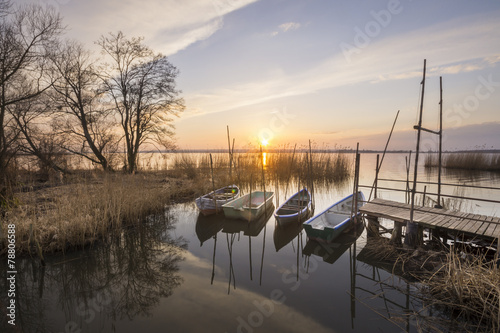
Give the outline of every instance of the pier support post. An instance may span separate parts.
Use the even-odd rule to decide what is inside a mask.
[[[419,223],[407,221],[406,224],[406,231],[404,244],[414,248],[422,244],[423,242],[423,229],[417,224]]]
[[[402,224],[398,222],[395,221],[394,224],[394,228],[391,236],[390,243],[396,245],[401,245],[402,243]]]
[[[378,218],[374,216],[366,216],[367,224],[367,236],[370,237],[380,237],[379,229],[379,225]]]

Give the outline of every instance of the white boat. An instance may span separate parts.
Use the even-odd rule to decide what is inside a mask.
[[[222,211],[222,206],[227,203],[233,200],[238,198],[240,194],[239,188],[235,185],[231,185],[221,188],[199,197],[194,200],[198,208],[204,216],[210,215]]]
[[[274,214],[274,215],[280,226],[283,226],[287,224],[300,222],[304,222],[307,218],[310,212],[312,201],[310,192],[305,188],[298,192],[293,195],[278,208]]]
[[[256,191],[245,195],[222,206],[225,216],[229,218],[243,219],[247,221],[252,221],[257,219],[267,211],[273,211],[274,209],[273,204],[274,192]]]
[[[363,206],[365,202],[365,198],[362,192],[357,192],[357,207],[353,207],[353,203],[354,196],[352,194],[335,203],[322,212],[303,223],[306,232],[309,238],[320,241],[325,241],[330,243],[344,231],[353,225],[354,216],[359,215],[359,208]],[[352,212],[353,208],[356,211]]]

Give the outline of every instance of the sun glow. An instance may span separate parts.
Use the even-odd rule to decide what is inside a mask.
[[[262,147],[266,147],[269,143],[269,142],[268,140],[263,138],[262,140],[261,138],[261,143]]]

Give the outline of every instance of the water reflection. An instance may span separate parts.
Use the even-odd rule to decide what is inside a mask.
[[[355,242],[362,233],[364,229],[364,224],[359,222],[356,227],[342,234],[338,237],[331,243],[320,242],[310,239],[309,238],[303,250],[303,254],[307,256],[315,255],[321,257],[323,261],[333,265]]]
[[[273,237],[275,248],[277,252],[291,242],[303,229],[303,223],[293,223],[285,226],[281,226],[277,223],[274,230]]]
[[[174,227],[175,217],[167,215],[150,217],[147,222],[124,232],[118,236],[111,236],[101,244],[87,250],[67,255],[59,255],[48,258],[46,267],[40,267],[37,261],[27,258],[17,262],[17,306],[16,327],[25,332],[64,332],[68,331],[97,332],[112,331],[116,322],[125,319],[131,320],[138,316],[148,316],[158,304],[161,298],[169,297],[175,288],[183,282],[178,272],[178,265],[183,259],[183,252],[187,247],[185,240],[181,238],[172,238],[171,231]],[[2,290],[7,290],[6,285],[5,269],[2,269]],[[2,321],[2,327],[8,327]]]
[[[236,240],[240,242],[241,236],[248,236],[248,251],[250,280],[253,280],[252,240],[260,235],[263,230],[262,245],[262,250],[259,279],[260,285],[262,281],[263,266],[265,249],[266,229],[267,224],[275,209],[273,204],[263,215],[254,221],[248,222],[243,220],[226,218],[222,215],[203,216],[201,213],[197,219],[195,228],[196,234],[200,242],[200,246],[209,239],[213,238],[212,272],[211,277],[211,284],[214,284],[216,261],[217,244],[218,238],[222,237],[226,239],[226,243],[229,260],[229,265],[228,294],[230,293],[231,285],[236,289],[236,277],[233,262],[233,247]],[[219,231],[221,234],[219,237]]]

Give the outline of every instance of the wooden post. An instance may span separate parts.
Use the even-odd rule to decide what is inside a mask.
[[[426,192],[426,190],[427,186],[424,186],[423,196],[422,201],[422,206],[425,206]]]
[[[367,237],[374,237],[379,238],[380,236],[379,229],[379,225],[378,218],[374,216],[366,216],[367,224]]]
[[[353,198],[351,208],[351,216],[354,220],[354,224],[357,224],[358,200],[358,194],[357,196],[358,189],[359,167],[360,154],[359,153],[359,143],[358,141],[356,150],[355,167],[354,181],[353,192]]]
[[[374,193],[374,197],[376,200],[377,196],[378,178],[379,172],[379,154],[377,154],[376,163],[376,171],[375,178]]]
[[[438,190],[437,203],[434,208],[443,208],[441,204],[441,183],[442,161],[442,115],[443,101],[442,97],[443,93],[442,86],[442,77],[440,77],[440,103],[439,101],[440,109],[440,118],[439,139],[439,149],[438,170]]]
[[[264,160],[263,155],[262,146],[260,146],[261,160],[262,179],[263,190],[264,192],[264,205],[265,215],[267,218],[267,203],[266,192],[265,181],[264,164]]]
[[[232,158],[231,145],[229,129],[229,127],[227,124],[227,134],[228,142],[229,160],[229,174],[230,180],[232,183]],[[233,146],[234,148],[234,144],[233,142]]]
[[[394,227],[393,231],[391,235],[390,242],[391,244],[400,245],[402,244],[402,224],[399,222],[394,221]]]
[[[314,181],[313,168],[312,149],[311,144],[311,140],[309,140],[309,149],[310,171],[311,177],[310,175],[311,182],[310,187],[311,185],[311,195],[312,207],[314,207],[315,196],[314,189]]]
[[[414,222],[414,214],[415,198],[417,182],[418,166],[419,151],[420,147],[420,142],[422,123],[423,107],[425,87],[426,61],[424,58],[424,61],[422,87],[420,104],[419,117],[419,121],[417,127],[417,137],[416,150],[414,172],[413,185],[411,195],[411,199],[410,218],[407,224],[407,229],[406,233],[405,244],[413,247],[417,245],[418,231],[418,226]]]
[[[217,213],[217,203],[215,189],[214,175],[213,170],[213,164],[212,155],[210,152],[210,160],[211,172],[212,180],[213,198],[215,210],[216,215]]]
[[[405,157],[406,162],[406,188],[405,197],[406,201],[404,201],[408,204],[410,202],[409,191],[410,193],[409,180],[409,176],[411,160],[411,155],[412,151],[410,150],[408,158]]]
[[[400,110],[398,110],[389,135],[388,139],[385,146],[384,151],[381,158],[380,163],[377,163],[377,169],[380,170],[382,164],[391,138],[395,125],[397,121]],[[372,200],[371,199],[373,188],[372,186],[372,189],[368,198],[368,201]]]

